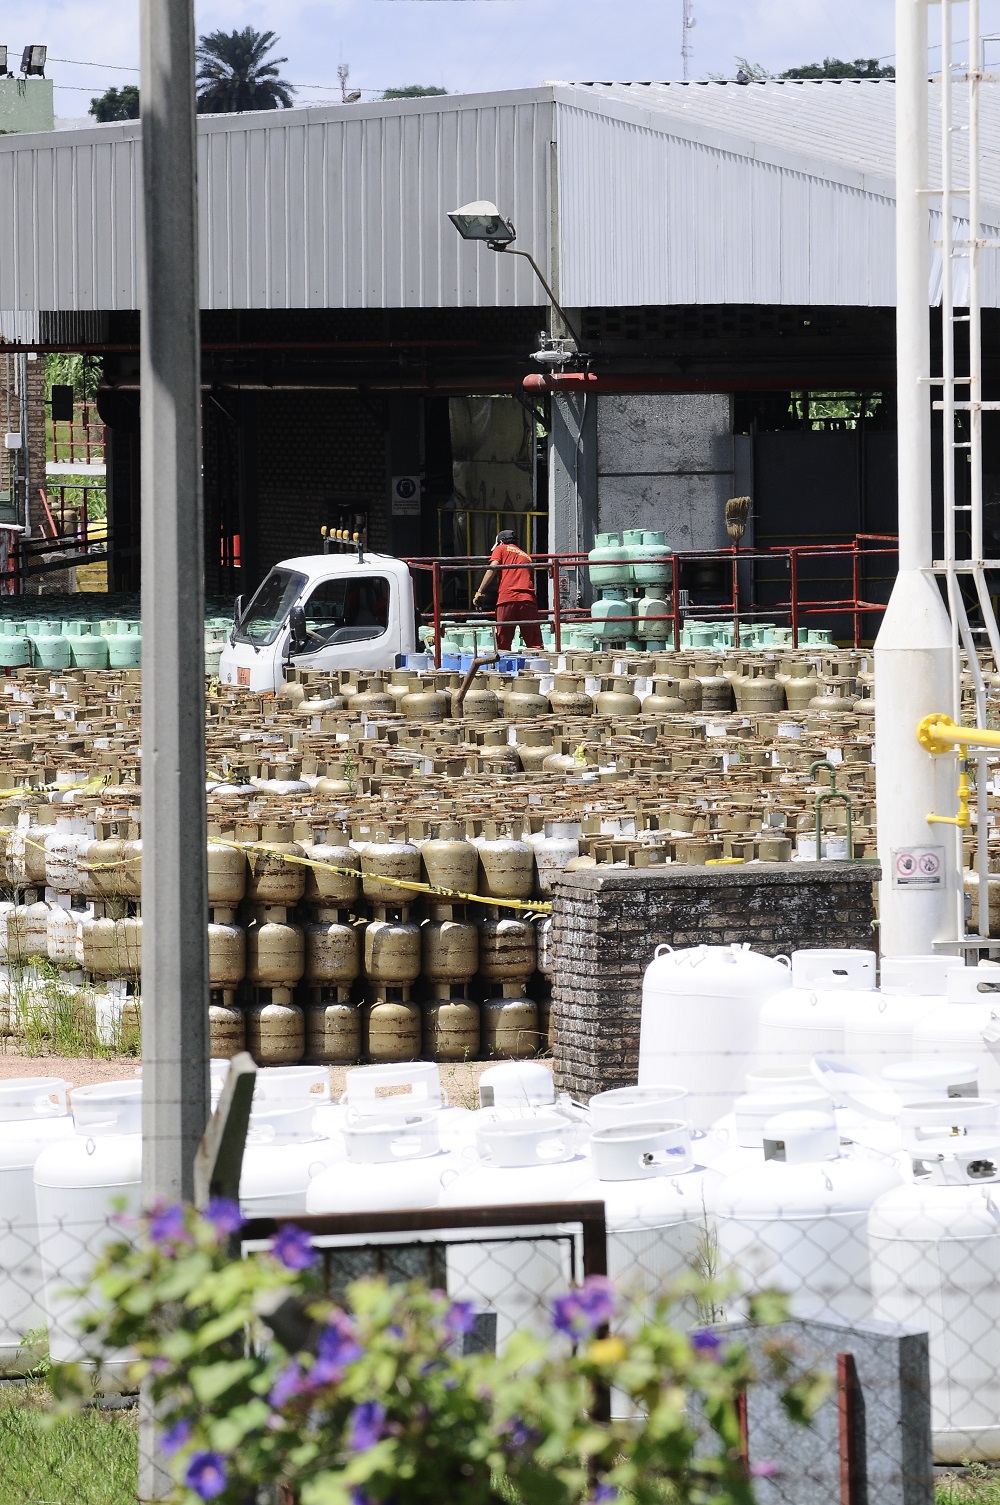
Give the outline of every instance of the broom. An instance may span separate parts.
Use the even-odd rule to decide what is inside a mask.
[[[744,534],[751,506],[751,498],[744,496],[727,499],[725,506],[725,517],[727,532],[734,544],[738,545]]]

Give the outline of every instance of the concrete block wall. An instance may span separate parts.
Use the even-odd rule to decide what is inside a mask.
[[[880,875],[876,864],[842,863],[781,863],[718,868],[671,865],[662,869],[587,869],[561,875],[556,884],[553,905],[553,969],[552,1028],[554,1069],[558,1086],[582,1096],[637,1081],[642,978],[658,943],[681,947],[749,942],[753,949],[772,956],[797,950],[830,947],[874,949],[874,887]]]
[[[731,394],[722,393],[600,395],[597,400],[596,448],[597,531],[643,528],[664,530],[670,546],[679,550],[710,549],[728,544],[724,521],[724,502],[734,494],[734,461]]]

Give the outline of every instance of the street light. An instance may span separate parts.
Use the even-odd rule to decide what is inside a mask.
[[[529,252],[514,248],[512,244],[516,237],[516,230],[511,220],[503,216],[497,206],[489,201],[473,201],[447,214],[463,239],[484,242],[491,251],[524,257],[529,263],[553,306],[557,310],[579,351],[581,341],[572,324],[534,258]]]

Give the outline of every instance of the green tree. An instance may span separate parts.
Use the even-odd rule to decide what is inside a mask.
[[[436,86],[426,86],[418,84],[413,84],[405,86],[387,89],[382,96],[384,100],[404,99],[409,98],[445,95],[449,92],[445,88]]]
[[[134,119],[138,119],[140,114],[140,98],[138,86],[127,84],[120,91],[114,87],[108,88],[103,95],[92,99],[89,108],[89,113],[102,123]]]
[[[799,66],[788,70],[779,75],[783,79],[865,79],[894,78],[895,73],[894,67],[882,64],[879,59],[871,58],[867,59],[859,58],[849,62],[837,58],[825,57],[822,64],[815,63]]]
[[[259,32],[251,26],[240,31],[226,32],[218,30],[200,37],[196,48],[197,74],[197,108],[200,113],[227,113],[291,107],[294,87],[279,76],[279,66],[288,59],[269,57],[278,39],[273,31]]]

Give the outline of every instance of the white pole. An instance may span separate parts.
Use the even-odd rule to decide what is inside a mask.
[[[932,573],[929,304],[929,270],[927,21],[928,0],[896,0],[896,223],[898,422],[899,572],[875,647],[876,699],[876,785],[879,859],[883,868],[880,897],[881,949],[885,956],[928,952],[935,942],[955,939],[955,892],[959,877],[951,859],[954,843],[946,828],[927,825],[927,813],[954,814],[955,761],[922,752],[915,732],[920,718],[951,703],[951,624]],[[940,847],[940,881],[932,885],[933,874],[909,874],[906,854]]]

